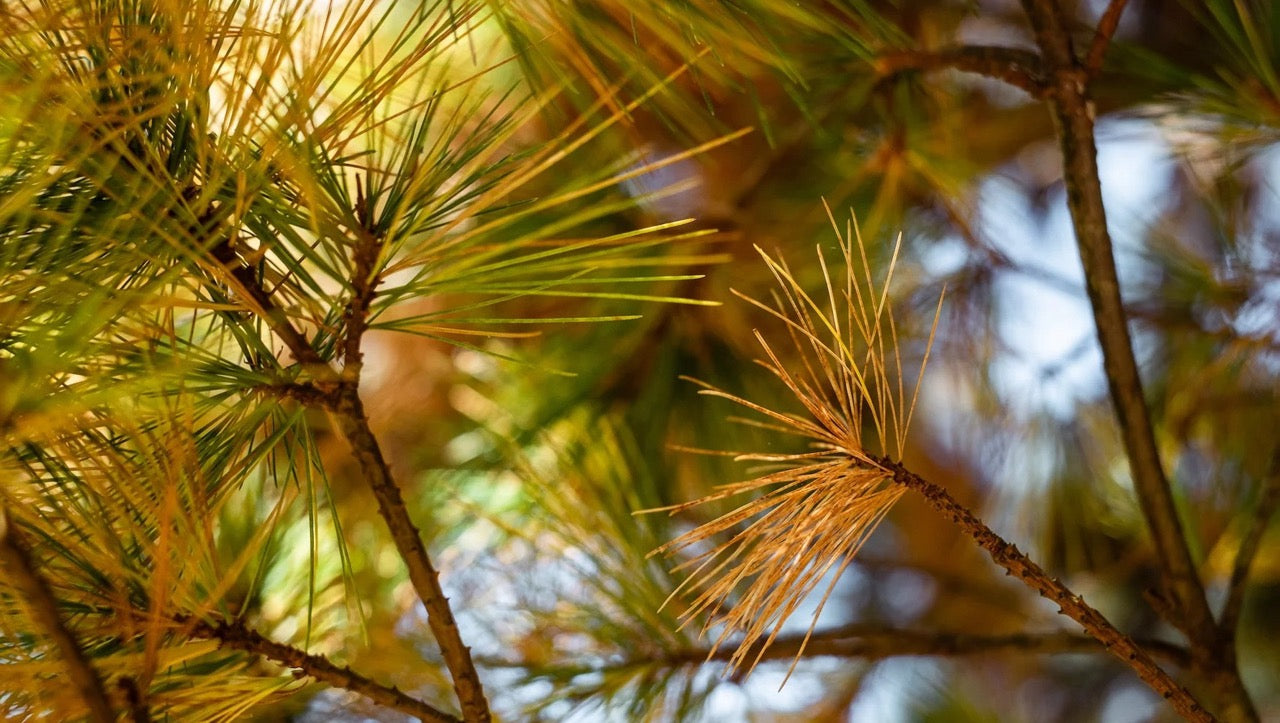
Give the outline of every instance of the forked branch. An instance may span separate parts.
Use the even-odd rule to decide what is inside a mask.
[[[1097,161],[1093,107],[1088,88],[1091,71],[1078,60],[1062,9],[1055,0],[1023,0],[1049,77],[1048,98],[1063,159],[1064,182],[1108,382],[1141,511],[1152,534],[1162,582],[1156,608],[1190,639],[1194,674],[1208,685],[1224,718],[1253,722],[1258,716],[1240,678],[1232,638],[1221,630],[1209,607],[1158,450],[1127,323],[1106,216]],[[1113,2],[1104,17],[1104,24],[1117,24],[1124,3]],[[1099,28],[1102,48],[1115,27]]]
[[[214,255],[237,283],[239,292],[250,301],[294,355],[316,378],[316,385],[287,385],[268,389],[304,403],[324,408],[350,445],[361,472],[378,503],[379,511],[390,531],[397,550],[408,569],[410,580],[426,609],[429,626],[439,643],[446,666],[451,673],[465,721],[490,721],[488,705],[468,648],[463,642],[439,578],[371,428],[359,394],[359,342],[376,282],[371,273],[377,250],[370,240],[362,237],[355,270],[363,281],[357,283],[357,297],[347,309],[348,341],[356,340],[346,351],[353,368],[341,379],[276,305],[251,269],[241,264],[233,249],[225,242],[214,248]]]
[[[1101,71],[1106,52],[1118,27],[1120,19],[1127,4],[1128,0],[1111,0],[1100,19],[1093,39],[1088,50],[1084,61],[1084,65],[1090,80],[1094,79]]]
[[[1157,449],[1127,325],[1102,196],[1094,134],[1094,122],[1083,69],[1078,64],[1056,3],[1051,0],[1027,0],[1026,6],[1052,78],[1051,106],[1056,123],[1064,164],[1064,179],[1071,213],[1111,395],[1119,421],[1140,506],[1153,535],[1156,550],[1173,607],[1180,619],[1171,621],[1182,630],[1213,623]]]
[[[912,50],[901,50],[891,51],[878,55],[873,62],[874,69],[881,75],[890,75],[910,70],[929,71],[951,69],[978,74],[1001,80],[1022,89],[1034,97],[1041,97],[1046,87],[1040,59],[1035,53],[1023,49],[995,46],[959,46],[934,51]]]

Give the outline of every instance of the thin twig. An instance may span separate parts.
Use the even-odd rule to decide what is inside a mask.
[[[211,254],[235,283],[237,294],[252,305],[252,311],[264,319],[271,330],[283,342],[295,359],[305,367],[319,382],[336,382],[337,375],[332,368],[319,354],[298,328],[294,326],[283,309],[277,306],[252,269],[243,263],[229,240],[223,239],[212,247]]]
[[[873,66],[877,73],[885,76],[909,70],[933,70],[952,69],[979,74],[999,79],[1022,89],[1034,97],[1041,97],[1045,88],[1045,83],[1041,60],[1035,53],[1023,49],[995,46],[960,46],[933,51],[909,50],[890,51],[879,55],[873,60]]]
[[[1096,78],[1101,71],[1105,55],[1116,30],[1128,0],[1111,0],[1100,19],[1093,39],[1085,57],[1084,66],[1090,81]]]
[[[1257,721],[1257,715],[1239,677],[1235,653],[1229,637],[1222,634],[1209,607],[1158,452],[1124,310],[1101,189],[1094,131],[1094,109],[1088,93],[1088,73],[1077,59],[1061,6],[1054,0],[1023,0],[1049,78],[1047,96],[1056,125],[1068,202],[1103,357],[1104,368],[1123,439],[1138,500],[1153,539],[1162,582],[1160,612],[1190,638],[1195,676],[1210,686],[1225,718],[1243,721]]]
[[[426,721],[445,723],[460,723],[460,719],[408,695],[394,687],[378,684],[354,672],[350,668],[332,663],[325,656],[307,653],[294,647],[269,640],[257,632],[237,623],[223,621],[212,624],[177,614],[174,621],[188,628],[192,637],[216,640],[223,646],[264,657],[300,672],[301,674],[334,687],[359,694],[380,705]]]
[[[1063,631],[989,635],[887,628],[862,624],[853,624],[808,635],[800,634],[781,636],[765,648],[759,657],[761,661],[793,660],[797,655],[806,659],[821,657],[856,658],[876,660],[904,656],[937,657],[956,657],[998,654],[1027,654],[1031,655],[1097,653],[1106,651],[1095,637]],[[647,656],[636,656],[603,667],[591,668],[589,672],[607,672],[654,665],[674,667],[702,665],[710,661],[727,663],[734,657],[735,649],[723,647],[716,649],[694,648]],[[1189,659],[1186,649],[1164,640],[1145,639],[1136,642],[1145,650],[1176,665],[1185,665]],[[521,662],[485,661],[496,667],[526,667]],[[748,655],[754,659],[758,651],[753,651]]]
[[[371,431],[356,387],[344,383],[329,410],[332,417],[351,447],[354,455],[378,504],[380,513],[390,529],[394,543],[408,569],[410,580],[426,608],[428,624],[440,646],[443,658],[451,674],[464,717],[469,722],[491,720],[485,695],[468,648],[462,641],[456,622],[421,537],[408,512],[399,488],[393,478],[376,438]]]
[[[1105,648],[1127,665],[1149,686],[1171,703],[1186,720],[1207,723],[1215,720],[1187,689],[1178,683],[1154,662],[1147,651],[1117,629],[1100,613],[1012,545],[1001,538],[942,488],[914,474],[901,465],[886,459],[872,458],[874,462],[892,476],[893,481],[920,494],[928,504],[950,519],[988,553],[994,562],[1045,598],[1058,604],[1060,613],[1076,621]]]
[[[1042,633],[1021,633],[990,635],[916,630],[888,629],[863,625],[851,625],[831,630],[814,633],[803,649],[804,657],[832,656],[837,657],[882,658],[901,656],[928,656],[945,657],[979,655],[992,653],[1055,654],[1105,652],[1099,640],[1091,636],[1062,631]],[[803,636],[795,635],[779,638],[765,650],[761,660],[790,660],[802,651]],[[1143,649],[1178,665],[1184,665],[1188,662],[1187,650],[1175,644],[1153,639],[1137,642]],[[733,651],[720,650],[712,658],[727,660]]]
[[[1091,636],[1062,631],[1043,633],[1019,633],[998,635],[895,629],[856,624],[812,634],[806,645],[803,634],[780,637],[764,650],[761,660],[789,660],[799,655],[806,657],[884,658],[902,656],[926,656],[945,657],[978,655],[994,653],[1052,654],[1105,652],[1100,641]],[[1185,665],[1188,660],[1187,651],[1178,645],[1159,640],[1144,640],[1137,644],[1153,655],[1158,655],[1177,665]],[[674,658],[691,662],[729,659],[734,651],[722,649],[709,656],[706,650],[687,651]]]
[[[352,295],[344,310],[345,335],[344,342],[344,377],[350,381],[358,380],[362,364],[361,342],[368,325],[368,314],[380,280],[376,264],[383,247],[382,237],[372,231],[371,204],[357,173],[355,180],[357,193],[355,209],[356,223],[356,237],[352,257]]]
[[[1280,451],[1274,455],[1267,478],[1262,482],[1262,489],[1237,552],[1231,577],[1229,581],[1226,601],[1220,619],[1220,628],[1228,635],[1234,636],[1242,609],[1251,566],[1271,521],[1280,505]]]
[[[0,509],[0,565],[7,574],[7,584],[18,591],[25,599],[32,619],[51,640],[62,659],[72,686],[82,699],[88,710],[88,718],[96,723],[114,723],[116,717],[110,704],[101,678],[70,631],[66,627],[58,613],[56,600],[48,585],[35,568],[28,551],[19,539],[5,510]]]

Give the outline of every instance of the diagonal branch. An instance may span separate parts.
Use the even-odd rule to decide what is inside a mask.
[[[374,682],[354,672],[348,667],[335,664],[322,655],[310,654],[291,646],[275,642],[238,623],[223,621],[213,624],[178,614],[173,620],[190,629],[190,636],[218,641],[222,646],[265,657],[328,685],[359,694],[380,705],[426,721],[442,723],[460,723],[459,719],[426,703],[404,693],[393,686],[389,687]]]
[[[1098,76],[1102,68],[1104,57],[1116,30],[1128,0],[1111,0],[1099,21],[1096,32],[1085,57],[1084,65],[1090,81]]]
[[[1229,637],[1222,634],[1209,607],[1158,452],[1124,310],[1103,201],[1094,131],[1094,108],[1088,93],[1088,72],[1077,59],[1062,10],[1055,0],[1022,0],[1042,53],[1050,83],[1047,92],[1063,158],[1064,183],[1104,362],[1104,369],[1128,458],[1138,502],[1152,535],[1162,580],[1157,609],[1190,638],[1194,673],[1214,691],[1225,717],[1246,722],[1258,719],[1240,678],[1234,648]]]
[[[408,569],[410,580],[427,611],[428,624],[440,647],[445,663],[451,674],[464,717],[469,722],[490,720],[487,702],[468,647],[462,641],[458,627],[420,534],[409,514],[398,486],[393,478],[376,438],[370,428],[357,388],[345,382],[331,401],[329,412],[351,447],[354,455],[378,504],[379,511],[388,526],[397,549]]]
[[[1054,78],[1050,101],[1058,127],[1068,199],[1104,361],[1110,392],[1120,425],[1140,505],[1154,538],[1156,551],[1176,612],[1185,619],[1171,621],[1185,630],[1187,624],[1200,624],[1210,617],[1201,582],[1196,572],[1157,449],[1122,303],[1097,166],[1093,119],[1083,78],[1056,7],[1051,0],[1027,0],[1028,11]]]
[[[356,181],[355,234],[352,262],[352,295],[344,310],[345,331],[343,381],[330,400],[328,410],[350,446],[389,529],[397,549],[408,569],[410,579],[427,612],[428,625],[441,649],[442,656],[451,676],[464,718],[469,723],[484,723],[492,719],[487,701],[469,649],[462,640],[459,629],[421,536],[411,517],[370,426],[358,390],[362,360],[361,342],[368,325],[368,317],[380,280],[377,264],[385,239],[373,230],[371,201],[357,175]]]
[[[1172,678],[1153,661],[1148,653],[1131,638],[1121,632],[1100,613],[1012,545],[1001,538],[942,488],[914,474],[901,465],[887,459],[873,458],[873,462],[892,475],[893,481],[920,494],[928,504],[954,522],[991,556],[993,561],[1045,598],[1058,604],[1060,613],[1072,618],[1114,655],[1131,668],[1145,683],[1171,703],[1186,720],[1209,723],[1215,720],[1196,700],[1188,690]]]
[[[890,75],[909,70],[935,70],[952,69],[974,73],[998,79],[1020,88],[1034,97],[1041,97],[1046,86],[1040,58],[1034,53],[1023,49],[995,46],[958,46],[934,51],[908,50],[891,51],[878,55],[873,62],[874,69],[881,75]]]
[[[235,283],[235,291],[252,305],[252,310],[266,321],[267,325],[286,346],[295,359],[300,363],[320,381],[325,382],[335,381],[336,375],[332,368],[319,354],[303,334],[288,318],[285,311],[276,305],[270,294],[263,286],[252,269],[239,258],[229,239],[222,239],[212,247],[211,254]]]
[[[1220,626],[1224,633],[1234,637],[1243,605],[1250,568],[1272,519],[1280,505],[1280,452],[1276,452],[1267,477],[1263,482],[1259,498],[1251,516],[1248,527],[1238,549],[1231,577],[1228,584],[1228,593],[1220,619]]]
[[[70,631],[66,627],[58,613],[56,600],[46,581],[39,574],[27,550],[18,538],[6,511],[0,508],[0,566],[7,574],[7,583],[26,598],[29,613],[33,620],[51,640],[63,660],[68,678],[88,709],[88,718],[95,723],[112,723],[117,719],[110,704],[101,678]]]

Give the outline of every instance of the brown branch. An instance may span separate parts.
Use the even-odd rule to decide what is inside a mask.
[[[376,268],[377,261],[382,249],[382,239],[371,231],[371,205],[358,175],[355,179],[357,195],[355,208],[356,222],[356,238],[352,260],[352,295],[344,311],[345,333],[344,346],[344,377],[350,381],[358,380],[362,363],[361,341],[367,328],[367,317],[380,280]]]
[[[1237,553],[1228,585],[1227,597],[1220,619],[1220,626],[1226,635],[1234,637],[1242,610],[1250,569],[1271,520],[1280,506],[1280,452],[1275,452],[1267,477],[1262,484],[1262,489]]]
[[[1171,703],[1186,720],[1206,723],[1216,720],[1196,700],[1189,691],[1172,678],[1153,661],[1149,654],[1132,639],[1115,628],[1104,616],[1009,543],[1002,539],[966,508],[957,502],[942,488],[914,474],[901,465],[886,459],[872,458],[875,463],[892,475],[893,481],[922,495],[929,504],[956,524],[990,555],[993,561],[1045,598],[1058,604],[1060,613],[1076,621],[1105,648],[1127,665],[1149,686]]]
[[[998,79],[1020,88],[1034,97],[1041,97],[1045,89],[1045,83],[1039,56],[1027,50],[995,46],[959,46],[936,51],[906,50],[891,51],[878,55],[873,61],[873,67],[879,75],[886,76],[909,70],[936,70],[951,69],[974,73]]]
[[[1194,676],[1208,683],[1228,719],[1252,722],[1258,718],[1239,677],[1234,648],[1218,627],[1207,601],[1158,452],[1127,325],[1107,224],[1097,163],[1094,130],[1094,109],[1088,94],[1086,69],[1079,64],[1061,8],[1055,0],[1022,0],[1042,54],[1049,83],[1046,95],[1054,118],[1063,159],[1064,183],[1102,353],[1111,398],[1115,407],[1139,504],[1151,532],[1163,582],[1159,595],[1167,599],[1156,609],[1164,611],[1168,620],[1190,638]]]
[[[373,494],[401,557],[406,563],[411,581],[427,612],[428,624],[441,649],[442,656],[451,676],[464,718],[469,723],[490,721],[492,716],[468,647],[464,643],[435,569],[369,424],[358,390],[362,360],[361,341],[367,326],[367,317],[380,280],[376,264],[382,249],[382,239],[372,231],[370,202],[357,175],[356,184],[356,237],[352,262],[352,296],[344,310],[345,328],[343,382],[329,401],[328,410],[347,440]]]
[[[812,635],[806,646],[802,635],[779,638],[762,653],[761,660],[789,660],[802,653],[806,657],[820,656],[878,658],[901,656],[933,656],[944,657],[976,655],[1005,652],[1028,654],[1092,653],[1104,651],[1100,641],[1093,637],[1063,631],[1044,633],[1020,633],[995,635],[875,628],[864,625],[852,625]],[[1138,642],[1139,646],[1153,655],[1158,655],[1177,665],[1185,665],[1188,660],[1187,650],[1175,644],[1155,639]],[[733,650],[717,650],[712,659],[727,660],[733,655]]]
[[[353,365],[340,377],[319,355],[273,301],[252,270],[242,264],[227,240],[215,245],[212,253],[240,286],[239,292],[254,303],[258,312],[297,358],[316,376],[320,398],[304,391],[307,385],[289,385],[286,392],[326,409],[349,444],[409,573],[409,577],[428,614],[428,624],[436,638],[453,681],[465,721],[490,721],[491,714],[468,648],[464,644],[434,568],[369,424],[359,394],[359,339],[377,281],[372,271],[378,248],[373,237],[362,237],[355,256],[356,298],[348,308],[347,361]],[[355,339],[356,353],[351,353],[351,340]],[[367,220],[361,211],[360,220]]]
[[[1085,56],[1084,65],[1088,78],[1091,82],[1100,74],[1106,52],[1114,35],[1128,0],[1111,0],[1099,21],[1095,35]]]
[[[957,657],[993,654],[1028,654],[1032,655],[1105,652],[1101,643],[1093,637],[1064,631],[989,635],[885,628],[860,623],[814,633],[811,637],[801,634],[781,636],[761,651],[754,650],[748,654],[754,660],[759,651],[761,661],[793,660],[798,656],[807,659],[821,657],[880,659],[907,656],[934,657]],[[728,662],[735,656],[735,649],[722,646],[716,649],[696,648],[669,652],[647,657],[634,657],[599,668],[591,668],[589,672],[602,672],[656,665],[672,667],[696,666],[712,662]],[[1189,659],[1186,649],[1163,640],[1149,639],[1137,642],[1143,649],[1176,665],[1186,665]],[[524,667],[520,662],[488,661],[495,666]]]
[[[188,629],[192,637],[216,640],[225,647],[261,656],[293,669],[301,674],[334,687],[359,694],[380,705],[426,721],[445,723],[460,723],[458,718],[404,693],[393,686],[389,687],[374,682],[354,672],[350,668],[332,663],[325,656],[307,653],[291,646],[271,641],[257,632],[237,623],[223,621],[213,624],[178,614],[173,620]]]
[[[925,656],[948,657],[996,653],[1049,654],[1104,652],[1101,642],[1094,637],[1062,631],[1045,633],[1022,633],[991,635],[881,628],[856,624],[813,634],[806,644],[804,635],[793,635],[778,638],[762,652],[760,660],[790,660],[799,655],[806,657],[853,657],[874,659],[902,656]],[[1177,645],[1159,640],[1143,640],[1138,645],[1151,654],[1160,656],[1177,665],[1185,665],[1188,660],[1187,650]],[[720,648],[709,656],[706,650],[682,652],[676,659],[692,662],[711,660],[729,660],[736,651]],[[754,659],[757,653],[753,652],[749,656]]]
[[[32,619],[51,641],[63,660],[68,678],[88,709],[88,718],[95,723],[113,723],[117,718],[110,704],[101,678],[70,631],[66,627],[58,613],[56,598],[35,567],[29,553],[19,539],[5,510],[0,507],[0,565],[7,573],[7,584],[19,592],[25,599]]]
[[[487,721],[491,719],[484,693],[469,650],[462,641],[456,622],[421,537],[408,512],[401,494],[370,428],[356,386],[347,383],[342,385],[329,410],[335,422],[350,445],[354,455],[378,504],[380,514],[387,523],[398,551],[407,566],[410,579],[427,612],[428,624],[440,646],[443,658],[452,677],[464,717],[468,721]]]
[[[242,262],[229,239],[222,239],[211,248],[211,255],[234,280],[236,293],[252,305],[252,311],[266,321],[269,328],[283,342],[295,359],[305,367],[318,381],[327,382],[336,381],[337,376],[332,367],[322,359],[305,336],[289,319],[285,311],[276,305],[270,294],[263,286],[252,269]]]

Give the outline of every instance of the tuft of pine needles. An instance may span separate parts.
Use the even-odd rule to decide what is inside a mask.
[[[871,275],[866,246],[852,217],[842,231],[827,207],[839,245],[844,275],[834,277],[820,246],[817,254],[827,297],[815,300],[784,261],[757,249],[779,284],[770,305],[736,293],[783,324],[785,349],[756,330],[765,357],[756,361],[785,385],[805,414],[774,410],[704,383],[701,394],[725,398],[764,417],[743,422],[808,440],[808,451],[787,454],[743,453],[736,459],[762,463],[774,469],[753,479],[728,485],[703,498],[663,509],[673,515],[710,502],[752,494],[755,498],[655,550],[654,554],[692,554],[676,567],[689,575],[672,597],[691,587],[699,590],[681,616],[683,624],[702,619],[702,634],[716,630],[712,653],[736,637],[738,646],[730,659],[730,669],[750,673],[786,622],[823,580],[827,584],[808,630],[810,634],[841,573],[905,490],[877,460],[883,455],[902,456],[942,302],[941,296],[918,377],[909,392],[888,294],[902,240],[896,241],[885,278],[878,285]]]

